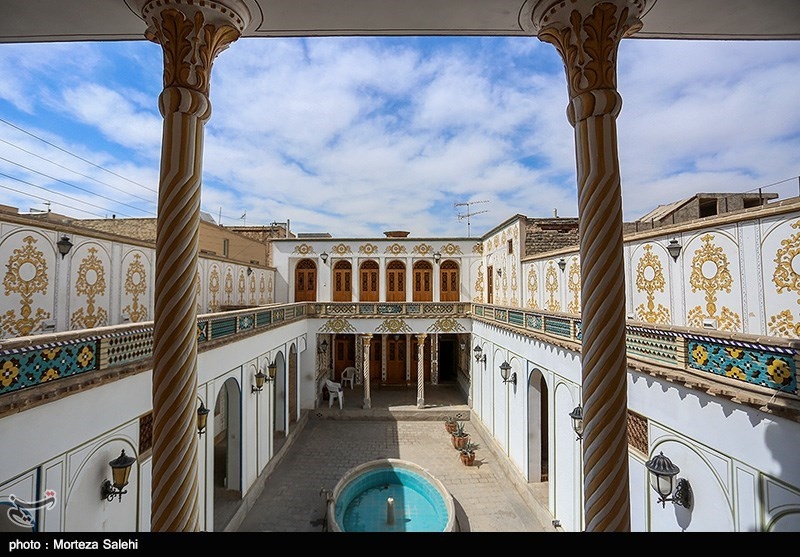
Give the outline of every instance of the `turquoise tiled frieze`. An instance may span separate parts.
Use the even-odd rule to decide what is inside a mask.
[[[45,344],[16,350],[12,349],[0,351],[0,395],[24,388],[98,369],[99,338],[93,337],[62,343]]]
[[[794,349],[717,339],[691,335],[685,335],[687,340],[688,362],[689,367],[758,385],[794,394],[797,389]]]

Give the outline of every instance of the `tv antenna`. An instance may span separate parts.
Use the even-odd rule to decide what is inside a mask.
[[[464,219],[467,219],[468,237],[470,237],[470,228],[471,224],[470,217],[479,214],[488,212],[488,210],[474,211],[474,213],[471,209],[472,204],[488,203],[488,200],[483,200],[481,201],[472,201],[454,204],[455,207],[467,207],[466,212],[458,215],[458,220],[461,221]]]

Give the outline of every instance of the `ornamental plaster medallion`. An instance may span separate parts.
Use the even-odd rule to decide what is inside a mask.
[[[573,259],[569,267],[567,286],[568,290],[572,295],[570,302],[568,304],[568,308],[571,313],[578,315],[581,313],[581,304],[580,297],[581,283],[580,266],[577,260]]]
[[[800,294],[800,232],[798,232],[781,241],[781,246],[776,253],[774,261],[776,265],[772,280],[776,287],[776,293],[792,292]],[[789,309],[785,309],[776,314],[771,316],[768,325],[770,333],[779,336],[791,338],[800,338],[800,321],[795,322],[793,312]],[[795,229],[800,228],[800,220],[790,226]],[[795,301],[800,305],[800,295]]]
[[[356,332],[357,329],[346,319],[342,317],[336,317],[327,321],[320,329],[320,331],[332,333]]]
[[[145,268],[141,261],[141,254],[135,253],[133,256],[133,260],[128,266],[124,288],[126,294],[132,296],[132,303],[123,308],[122,312],[128,315],[132,322],[138,322],[146,320],[148,311],[146,305],[139,303],[139,297],[145,295],[147,287]],[[198,283],[196,291],[198,296],[200,292]]]
[[[384,320],[376,329],[376,332],[387,333],[410,333],[414,331],[406,322],[403,318],[397,317],[391,317]]]
[[[263,306],[266,302],[265,293],[266,289],[265,274],[262,270],[259,275],[259,294],[258,305]]]
[[[209,290],[211,293],[211,300],[209,304],[209,308],[212,313],[217,311],[219,304],[217,297],[220,288],[219,269],[215,263],[211,268],[209,283]]]
[[[80,308],[72,314],[70,322],[72,329],[85,329],[108,325],[108,314],[106,309],[95,305],[97,297],[103,296],[106,292],[105,270],[101,260],[96,256],[97,248],[89,247],[87,256],[81,262],[77,274],[77,278],[75,286],[75,293],[79,296],[86,296],[86,308]]]
[[[439,251],[444,256],[452,256],[464,254],[463,253],[460,246],[451,242],[447,244],[442,246]],[[482,244],[475,244],[474,249],[479,248]]]
[[[639,259],[636,272],[636,282],[637,292],[646,292],[647,302],[636,307],[635,311],[638,319],[650,323],[670,324],[670,318],[669,309],[655,302],[655,292],[664,292],[666,283],[660,258],[653,253],[651,244],[646,244],[644,248],[644,255]]]
[[[413,247],[411,251],[412,254],[420,255],[425,256],[433,253],[433,247],[429,244],[418,244]]]
[[[451,332],[458,332],[465,331],[465,329],[455,318],[449,317],[443,317],[438,319],[431,325],[427,329],[428,332],[440,332],[444,333]]]
[[[313,246],[304,243],[296,246],[295,247],[292,253],[297,254],[304,256],[315,253]]]
[[[233,277],[232,270],[229,266],[226,270],[225,278],[224,289],[226,304],[229,305],[231,304],[231,296],[233,293],[234,284],[233,286]]]
[[[546,304],[546,309],[553,312],[560,312],[561,309],[560,302],[557,298],[559,291],[558,279],[555,265],[553,261],[549,261],[546,268],[545,285],[545,290],[549,293],[549,298]]]
[[[407,253],[406,248],[402,245],[398,243],[394,243],[386,247],[384,253],[392,255],[397,255]]]
[[[687,320],[690,326],[702,328],[704,318],[715,319],[720,330],[733,331],[739,331],[741,327],[741,319],[739,315],[723,305],[721,312],[717,314],[717,294],[722,291],[730,293],[733,281],[729,268],[728,260],[721,246],[713,244],[714,238],[713,234],[706,234],[700,238],[704,244],[696,251],[692,261],[692,270],[689,281],[692,288],[692,292],[703,291],[705,295],[706,307],[704,312],[702,306],[697,306],[689,312]]]
[[[43,322],[50,318],[51,314],[42,308],[33,309],[33,297],[37,294],[46,294],[49,282],[47,270],[47,264],[43,253],[35,247],[37,239],[32,236],[26,236],[23,240],[23,247],[14,249],[6,265],[7,269],[3,280],[5,297],[14,294],[19,295],[20,313],[19,318],[13,309],[9,309],[0,318],[1,330],[11,336],[27,336],[32,332],[41,328]]]
[[[246,281],[244,269],[240,269],[237,283],[238,299],[237,305],[244,305],[245,301]]]
[[[331,253],[339,256],[343,256],[348,254],[352,254],[351,247],[343,243],[338,244],[331,247]]]
[[[529,268],[527,280],[527,287],[529,295],[529,298],[527,302],[527,306],[532,309],[538,309],[538,275],[535,264],[531,264]]]
[[[378,246],[374,244],[364,244],[359,246],[358,253],[366,255],[373,255],[377,254],[378,250]]]

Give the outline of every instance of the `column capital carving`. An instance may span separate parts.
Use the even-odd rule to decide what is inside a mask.
[[[528,28],[544,42],[552,44],[558,51],[565,65],[569,96],[571,100],[585,92],[601,89],[616,90],[616,62],[618,45],[622,38],[632,35],[642,28],[641,17],[651,8],[656,0],[539,0],[530,4],[528,10],[530,21]]]
[[[179,87],[193,90],[207,96],[210,88],[210,75],[213,62],[219,54],[240,37],[251,20],[249,11],[241,0],[229,0],[209,2],[200,0],[137,0],[142,17],[147,24],[145,35],[147,39],[162,46],[164,57],[164,88]]]

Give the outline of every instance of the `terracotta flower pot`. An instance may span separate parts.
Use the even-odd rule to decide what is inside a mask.
[[[455,432],[457,428],[457,424],[455,423],[445,422],[445,428],[447,432],[451,434]]]
[[[470,439],[469,435],[465,435],[460,437],[452,434],[451,438],[453,446],[455,449],[459,450],[464,447],[464,446]]]
[[[466,453],[462,452],[460,455],[461,462],[465,465],[468,466],[472,466],[474,462],[475,458],[475,454],[474,452],[470,453]]]

